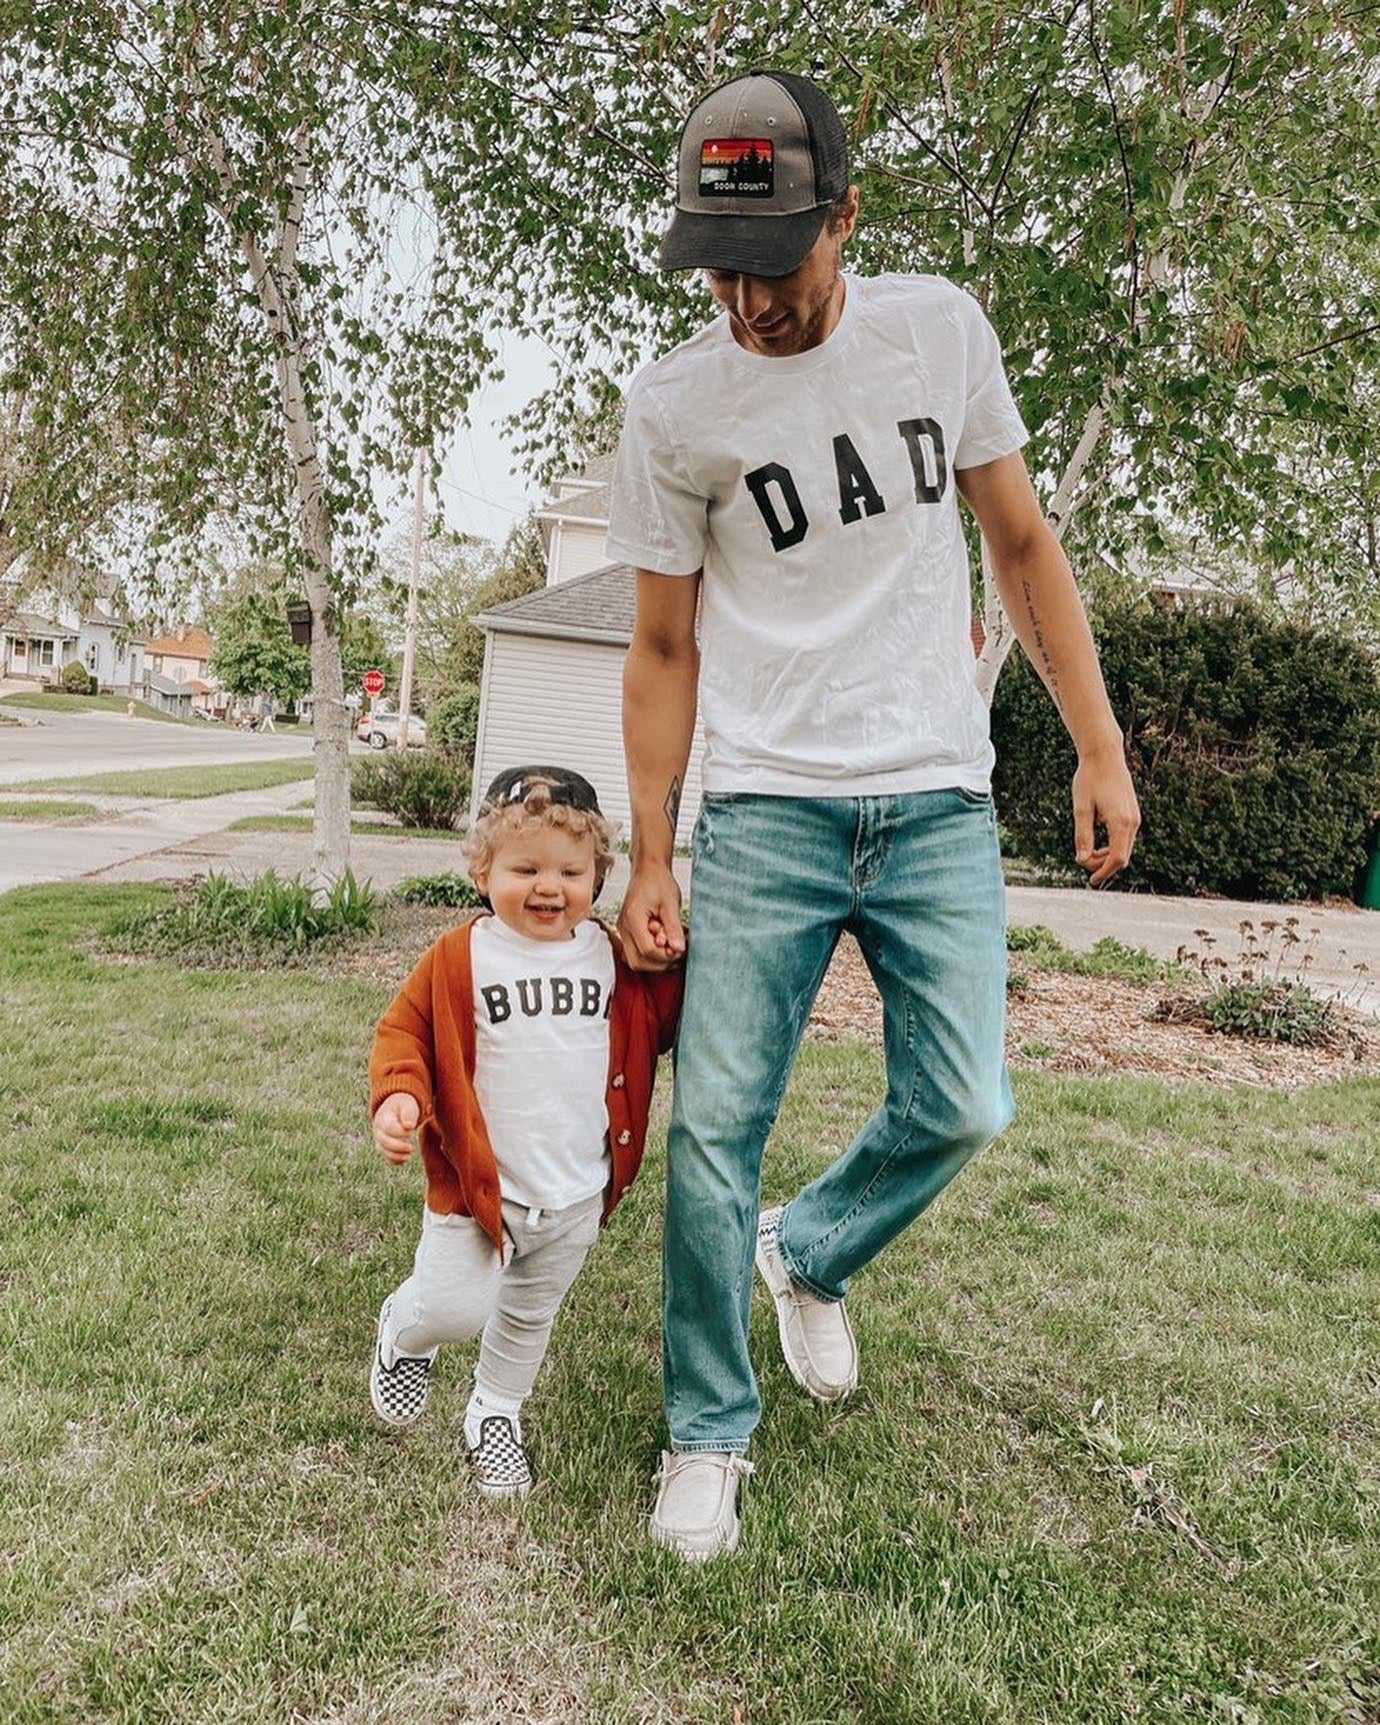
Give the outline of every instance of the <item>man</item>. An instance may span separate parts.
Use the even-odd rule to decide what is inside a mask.
[[[955,493],[976,513],[1011,622],[1056,702],[1079,752],[1073,792],[1076,856],[1098,887],[1127,864],[1140,818],[1077,589],[1034,495],[1018,448],[1027,437],[1003,374],[997,339],[974,299],[936,276],[845,278],[839,264],[859,211],[841,122],[826,94],[804,77],[764,70],[715,89],[691,114],[680,139],[677,210],[661,247],[662,269],[698,267],[725,314],[634,380],[614,483],[608,548],[637,568],[637,621],[625,673],[624,727],[633,813],[633,871],[620,922],[631,963],[657,969],[686,951],[672,850],[699,689],[705,729],[704,800],[694,842],[694,910],[669,1144],[664,1257],[664,1372],[671,1450],[664,1456],[651,1535],[691,1561],[733,1550],[738,1536],[737,1491],[760,1405],[746,1345],[754,1256],[775,1301],[786,1366],[807,1394],[826,1404],[856,1387],[859,1359],[843,1303],[852,1275],[913,1220],[1014,1113],[1003,1058],[1005,991],[1004,897],[990,784],[988,714],[975,686],[967,558]],[[762,1152],[818,987],[843,929],[855,934],[884,1002],[887,1097],[847,1151],[785,1207],[758,1214]]]

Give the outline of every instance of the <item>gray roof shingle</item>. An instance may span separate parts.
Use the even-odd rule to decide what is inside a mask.
[[[496,606],[474,618],[482,626],[498,632],[511,632],[628,644],[632,637],[635,613],[635,575],[630,565],[616,563]]]

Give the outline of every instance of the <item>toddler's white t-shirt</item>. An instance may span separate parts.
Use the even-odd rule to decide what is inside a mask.
[[[848,277],[841,321],[818,348],[779,359],[748,352],[735,342],[726,314],[637,375],[630,390],[612,492],[608,555],[657,574],[689,575],[702,567],[700,701],[706,741],[705,791],[808,795],[879,795],[957,786],[986,791],[992,763],[987,709],[976,688],[968,560],[953,473],[1013,453],[1028,436],[1005,379],[997,337],[974,298],[938,276]]]
[[[604,1190],[609,1175],[606,1092],[609,1067],[609,1020],[615,977],[613,951],[605,931],[593,920],[581,921],[569,939],[546,941],[526,937],[490,915],[475,922],[471,939],[476,1045],[475,1089],[497,1160],[502,1197],[533,1208],[562,1209]]]

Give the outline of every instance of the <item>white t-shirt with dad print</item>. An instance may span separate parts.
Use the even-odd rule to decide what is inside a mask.
[[[706,740],[705,791],[803,795],[880,795],[957,786],[985,792],[993,760],[986,707],[976,689],[968,560],[954,484],[955,470],[987,463],[1020,448],[1028,436],[1006,381],[996,334],[973,297],[938,276],[847,277],[842,318],[825,343],[799,355],[774,358],[747,352],[734,340],[726,314],[638,374],[631,387],[613,485],[608,555],[655,573],[687,576],[702,567],[700,700]]]

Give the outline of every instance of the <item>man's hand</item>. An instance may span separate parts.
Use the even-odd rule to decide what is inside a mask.
[[[407,1093],[393,1093],[382,1102],[373,1117],[373,1133],[376,1146],[383,1158],[396,1165],[404,1164],[411,1156],[413,1147],[412,1138],[420,1118],[420,1108],[416,1098]]]
[[[1089,872],[1089,884],[1094,888],[1102,886],[1127,866],[1141,821],[1138,803],[1120,746],[1082,759],[1074,776],[1072,793],[1075,828],[1075,850],[1077,863]],[[1098,825],[1105,828],[1108,842],[1099,848],[1094,841]]]
[[[625,960],[633,970],[664,971],[682,960],[686,949],[686,938],[680,915],[681,889],[670,866],[662,864],[646,864],[639,867],[630,881],[618,922]]]

